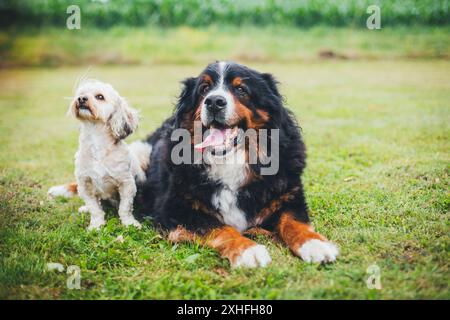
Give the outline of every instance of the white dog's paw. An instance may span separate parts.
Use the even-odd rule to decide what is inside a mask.
[[[122,224],[128,227],[129,226],[134,226],[139,229],[141,229],[142,225],[133,217],[131,216],[129,217],[121,218],[121,220]]]
[[[78,210],[79,213],[88,213],[90,212],[88,206],[84,205],[85,206],[81,206]]]
[[[74,192],[73,192],[65,185],[57,185],[59,186],[54,186],[49,189],[47,193],[50,198],[62,197],[65,198],[70,198],[74,196]]]
[[[91,221],[87,229],[88,231],[99,230],[101,226],[103,226],[105,224],[105,220],[103,219],[91,219]]]
[[[304,261],[309,262],[320,263],[325,262],[323,263],[331,262],[335,261],[339,253],[338,249],[336,245],[330,242],[316,239],[313,239],[306,242],[299,248],[297,253]]]
[[[271,258],[265,246],[261,245],[255,245],[248,248],[243,251],[237,258],[233,264],[232,262],[232,267],[247,267],[251,268],[260,267],[264,267],[271,263]]]

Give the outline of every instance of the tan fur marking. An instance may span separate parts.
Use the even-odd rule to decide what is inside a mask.
[[[76,182],[71,182],[73,183],[69,183],[67,186],[67,190],[75,194],[77,193],[78,186]]]
[[[190,112],[186,112],[186,113],[182,115],[181,126],[182,128],[187,129],[193,136],[194,130],[194,124],[193,117],[193,113],[191,110]]]
[[[203,102],[204,99],[201,99],[201,100],[198,107],[197,108],[194,115],[194,120],[197,121],[201,121],[201,114]]]
[[[267,122],[269,120],[269,116],[268,112],[260,109],[256,109],[256,111],[261,118],[262,118],[264,122]]]
[[[203,101],[203,99],[201,99],[201,100],[194,112],[190,112],[186,113],[183,117],[182,124],[181,123],[182,128],[186,129],[189,131],[192,138],[191,140],[191,144],[194,144],[194,125],[195,121],[201,121],[201,113]]]
[[[243,104],[236,98],[234,97],[235,106],[236,110],[237,116],[240,119],[245,119],[248,128],[254,129],[256,130],[261,128],[265,125],[269,118],[268,114],[265,111],[257,109],[257,113],[262,117],[259,119],[255,119],[253,114],[252,111]]]
[[[201,236],[187,230],[183,226],[178,226],[177,229],[171,231],[168,236],[168,241],[173,243],[188,242],[194,242],[199,241],[200,243],[218,251],[221,256],[228,259],[231,263],[235,263],[237,259],[242,253],[245,250],[257,244],[256,243],[240,234],[236,229],[230,226],[226,226],[212,230],[204,236]]]
[[[214,83],[213,82],[211,76],[207,74],[205,74],[204,73],[203,78],[204,81],[209,83],[210,84]]]
[[[255,242],[243,236],[234,228],[229,226],[225,226],[220,228],[214,229],[206,235],[205,240],[204,239],[206,245],[218,251],[222,257],[227,258],[231,263],[235,263],[237,259],[242,253],[245,250],[257,244]]]
[[[171,231],[168,236],[168,241],[172,242],[173,243],[192,242],[199,241],[200,239],[197,234],[194,233],[187,230],[183,227],[178,225],[177,229]]]
[[[92,120],[98,120],[99,117],[97,109],[92,105],[91,98],[89,98],[88,101],[87,105],[86,105],[91,113],[92,117]],[[74,113],[77,118],[81,119],[79,113],[80,107],[78,102],[74,101],[71,107],[72,108],[74,108]]]
[[[193,209],[209,215],[216,216],[217,212],[208,208],[204,203],[199,200],[195,199],[193,199],[190,195],[187,194],[183,196],[191,205]]]
[[[314,231],[310,225],[297,221],[293,216],[292,212],[286,212],[281,215],[279,223],[277,227],[278,232],[280,237],[293,252],[298,252],[298,249],[306,242],[311,239],[326,240],[324,237]]]
[[[273,232],[270,231],[259,227],[254,227],[250,229],[245,231],[244,234],[250,236],[255,236],[260,235],[272,237],[274,236]]]
[[[242,79],[239,77],[237,77],[233,79],[232,84],[235,87],[237,87],[241,85],[242,83]]]
[[[271,201],[268,206],[263,209],[256,215],[255,220],[255,224],[258,225],[265,221],[265,220],[280,209],[284,203],[289,201],[292,200],[295,194],[299,189],[299,187],[295,187],[290,191],[282,195],[278,198]]]

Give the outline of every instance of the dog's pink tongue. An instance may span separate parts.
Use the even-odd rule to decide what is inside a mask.
[[[203,151],[206,147],[213,146],[223,145],[225,138],[225,130],[221,130],[213,128],[212,127],[209,131],[209,135],[200,143],[195,145],[194,148],[200,151]]]

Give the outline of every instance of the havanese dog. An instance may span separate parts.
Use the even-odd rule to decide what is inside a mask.
[[[118,212],[121,222],[126,226],[132,225],[138,228],[142,227],[132,214],[134,198],[137,190],[136,183],[145,180],[146,157],[141,157],[140,141],[129,146],[125,143],[124,139],[135,131],[139,121],[137,112],[129,106],[125,99],[110,85],[97,80],[86,80],[78,88],[74,98],[69,107],[69,113],[80,121],[79,148],[75,155],[75,170],[76,182],[71,188],[66,185],[52,187],[48,192],[50,196],[68,196],[76,191],[85,203],[78,211],[90,213],[90,222],[88,230],[98,229],[105,224],[105,213],[102,207],[101,200],[107,200],[114,204],[118,204]]]

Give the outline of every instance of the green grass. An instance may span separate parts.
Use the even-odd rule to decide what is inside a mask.
[[[0,72],[0,298],[57,298],[62,299],[103,298],[108,299],[179,298],[234,299],[241,298],[262,299],[334,298],[379,299],[450,298],[449,281],[449,174],[450,62],[439,60],[422,61],[330,61],[326,62],[251,64],[257,69],[274,73],[281,82],[281,89],[290,107],[300,120],[309,153],[308,164],[304,180],[315,228],[340,246],[341,255],[335,264],[324,266],[304,263],[282,246],[262,236],[257,241],[268,246],[274,262],[269,268],[254,270],[234,270],[212,250],[189,244],[171,245],[154,230],[149,220],[141,231],[123,229],[114,213],[109,213],[107,226],[99,233],[87,233],[88,216],[76,213],[82,203],[80,199],[49,201],[45,193],[50,186],[73,180],[73,157],[77,147],[77,121],[64,116],[76,77],[84,73],[85,68],[39,69],[14,69]],[[199,73],[204,64],[185,66],[167,64],[159,66],[97,67],[89,75],[112,82],[142,113],[141,128],[128,140],[143,138],[171,113],[181,78]],[[67,274],[45,271],[48,262],[81,266],[81,290],[69,290],[66,286]],[[366,270],[371,263],[381,267],[382,290],[369,290],[366,286]],[[123,243],[114,240],[120,235],[124,237]]]
[[[284,62],[289,63],[309,62],[319,60],[322,53],[334,53],[334,58],[342,60],[419,59],[450,58],[450,27],[400,27],[392,28],[384,27],[380,30],[368,30],[364,24],[351,28],[329,28],[319,26],[307,29],[276,26],[260,28],[253,26],[240,27],[232,26],[210,26],[202,29],[185,27],[163,29],[156,27],[129,28],[119,27],[112,28],[108,32],[87,26],[79,30],[68,30],[63,27],[24,30],[6,29],[0,32],[0,66],[33,66],[96,65],[121,65],[200,64],[218,59],[237,60],[250,63]]]

